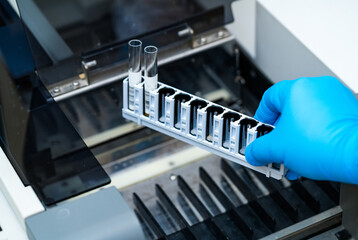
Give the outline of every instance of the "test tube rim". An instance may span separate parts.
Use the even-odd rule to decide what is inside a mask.
[[[146,53],[153,54],[158,52],[158,48],[156,46],[150,45],[148,47],[147,45],[144,49],[144,53]],[[150,49],[155,49],[152,51],[148,50]]]
[[[129,41],[128,44],[129,46],[134,47],[141,47],[142,45],[142,41],[141,41],[137,39],[133,39]]]

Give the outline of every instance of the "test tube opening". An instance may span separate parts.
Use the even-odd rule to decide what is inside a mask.
[[[210,142],[212,142],[213,138],[213,132],[214,116],[216,116],[224,112],[224,109],[220,107],[216,106],[211,106],[206,109],[207,114],[206,131],[206,140]]]
[[[164,123],[165,117],[165,97],[173,95],[175,92],[175,90],[170,88],[163,88],[159,90],[159,104],[158,108],[159,112],[159,121],[163,123]]]
[[[141,72],[141,60],[142,42],[139,40],[134,39],[128,42],[128,58],[129,56],[128,66],[128,107],[130,110],[134,110],[134,86],[142,81]]]
[[[181,103],[184,103],[190,101],[191,97],[189,95],[183,94],[179,94],[174,97],[175,101],[174,118],[174,127],[178,129],[180,129],[181,125]]]
[[[247,118],[240,121],[240,134],[239,139],[240,137],[239,144],[239,153],[243,155],[245,155],[245,151],[247,146],[246,145],[248,130],[249,129],[254,127],[257,125],[257,121],[253,120],[255,119],[249,119]]]
[[[135,40],[131,40],[128,42],[129,52],[129,71],[135,73],[140,72],[141,70],[141,56],[142,46],[142,42],[139,40],[133,39]]]
[[[144,96],[145,116],[149,116],[149,91],[156,89],[157,89],[158,85],[158,77],[157,62],[158,48],[154,46],[148,46],[144,48],[144,82],[145,80],[144,87]]]
[[[144,54],[145,76],[148,77],[155,77],[158,73],[157,64],[158,48],[154,46],[148,46],[144,48]]]
[[[207,106],[207,102],[200,100],[195,100],[191,102],[190,107],[190,133],[195,136],[197,131],[197,113],[198,109],[201,109]]]
[[[227,149],[229,148],[230,142],[230,123],[238,120],[242,117],[239,114],[231,112],[228,112],[223,115],[223,147]]]

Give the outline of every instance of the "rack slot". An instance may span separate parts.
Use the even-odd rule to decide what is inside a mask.
[[[128,108],[128,79],[123,80],[123,106],[122,113],[124,117],[137,123],[151,128],[188,143],[202,148],[219,156],[237,163],[273,178],[280,179],[285,175],[286,171],[283,165],[253,166],[248,163],[245,158],[245,151],[247,146],[257,138],[262,136],[273,130],[273,126],[261,123],[250,117],[218,105],[188,93],[162,83],[158,83],[159,88],[149,91],[149,117],[144,112],[144,84],[140,83],[134,86],[134,110]]]

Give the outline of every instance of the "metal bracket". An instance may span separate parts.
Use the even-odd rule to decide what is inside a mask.
[[[224,28],[220,28],[212,31],[206,32],[204,33],[193,37],[192,47],[195,48],[201,47],[203,46],[214,42],[225,38],[230,36],[230,33]]]

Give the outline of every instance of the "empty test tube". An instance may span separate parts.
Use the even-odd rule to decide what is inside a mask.
[[[156,89],[158,86],[158,79],[157,62],[158,48],[154,46],[148,46],[144,48],[144,58],[145,72],[144,77],[145,97],[145,115],[149,116],[149,91]]]
[[[132,40],[128,42],[129,54],[129,68],[128,72],[129,90],[129,102],[128,106],[130,110],[134,110],[134,86],[139,83],[140,83],[142,79],[141,74],[141,60],[142,42],[139,40]]]

